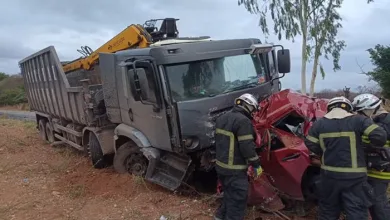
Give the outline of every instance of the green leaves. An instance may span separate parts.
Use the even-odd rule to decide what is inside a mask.
[[[9,77],[10,76],[3,72],[0,72],[0,81],[2,81],[4,79]]]
[[[325,77],[325,71],[321,63],[320,65],[319,63],[320,71],[322,78],[323,80]]]
[[[383,94],[386,98],[390,98],[390,47],[377,44],[374,48],[371,48],[367,50],[369,52],[371,61],[375,68],[371,71],[366,73],[370,78],[371,79],[378,83],[382,89]]]
[[[343,0],[238,0],[238,5],[242,5],[252,14],[259,14],[259,25],[266,36],[270,35],[267,20],[267,15],[270,15],[274,24],[273,31],[280,41],[283,38],[294,42],[294,38],[298,35],[302,35],[302,67],[301,71],[302,81],[302,92],[306,94],[306,62],[313,59],[315,64],[313,68],[311,86],[314,87],[315,78],[317,73],[318,63],[323,79],[326,75],[323,67],[318,60],[323,57],[326,59],[332,59],[333,63],[333,71],[341,70],[339,63],[341,52],[346,46],[346,42],[337,38],[338,30],[342,27],[341,23],[342,19],[338,11],[342,6]],[[368,4],[375,0],[367,0]]]
[[[274,33],[273,34],[277,35],[279,40],[283,38],[288,40],[292,40],[296,35],[300,33],[298,21],[297,17],[298,13],[298,9],[299,1],[295,0],[294,4],[293,1],[285,0],[238,0],[238,5],[246,8],[249,13],[259,15],[259,25],[261,28],[263,33],[267,36],[270,35],[267,20],[267,15],[270,15],[274,23],[273,29]],[[259,7],[259,1],[261,5],[261,10]]]

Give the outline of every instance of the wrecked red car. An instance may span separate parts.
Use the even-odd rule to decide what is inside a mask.
[[[264,172],[261,177],[256,180],[250,179],[250,186],[248,200],[248,204],[259,206],[266,210],[273,211],[277,211],[283,209],[288,204],[293,204],[297,211],[304,215],[303,210],[303,205],[308,202],[315,200],[315,187],[319,174],[319,160],[309,152],[304,143],[304,138],[313,121],[323,116],[326,112],[327,100],[321,99],[313,98],[288,90],[284,90],[272,95],[260,103],[261,111],[256,114],[254,118],[254,123],[257,133],[257,148],[261,161]],[[218,193],[222,190],[219,184]]]

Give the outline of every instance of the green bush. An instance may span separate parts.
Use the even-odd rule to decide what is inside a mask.
[[[12,89],[5,90],[0,93],[0,106],[10,105],[14,105],[24,103],[28,102],[27,101],[27,97],[26,99],[25,91],[23,86],[22,86],[20,87],[19,87]]]

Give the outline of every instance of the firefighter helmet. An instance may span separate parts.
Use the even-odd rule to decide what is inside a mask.
[[[356,96],[353,101],[352,104],[354,108],[354,111],[358,111],[369,110],[374,110],[378,108],[382,102],[380,98],[376,97],[375,95],[369,94],[362,94],[357,96]]]
[[[252,111],[250,112],[257,111],[259,107],[259,104],[257,100],[252,94],[246,93],[242,95],[235,99],[235,104],[238,105],[243,105],[245,102],[245,104],[250,106],[254,109],[249,110]]]
[[[343,96],[339,96],[341,97],[335,97],[329,100],[329,101],[327,105],[327,110],[328,112],[332,110],[334,108],[341,108],[349,112],[353,110],[353,108],[352,104],[348,99]]]

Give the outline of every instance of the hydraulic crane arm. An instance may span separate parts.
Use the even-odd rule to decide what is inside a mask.
[[[93,52],[88,46],[82,47],[78,51],[85,56],[78,59],[70,62],[63,65],[64,72],[67,73],[80,69],[90,70],[92,66],[98,63],[99,57],[99,53],[114,53],[122,50],[134,48],[144,48],[157,41],[170,38],[175,38],[179,35],[176,26],[176,21],[179,19],[171,18],[167,18],[163,19],[153,19],[145,22],[144,26],[138,24],[134,24],[129,26],[117,35]],[[161,26],[159,30],[155,27],[156,21],[160,21],[159,20],[163,21]]]
[[[123,50],[136,47],[142,48],[147,47],[154,41],[151,36],[142,26],[137,24],[138,25],[130,25],[120,33],[107,42],[95,51],[88,50],[84,50],[84,55],[89,55],[85,57],[74,61],[63,66],[64,72],[70,72],[79,69],[84,69],[88,70],[98,61],[99,57],[99,53],[103,52],[108,53],[112,53]]]

